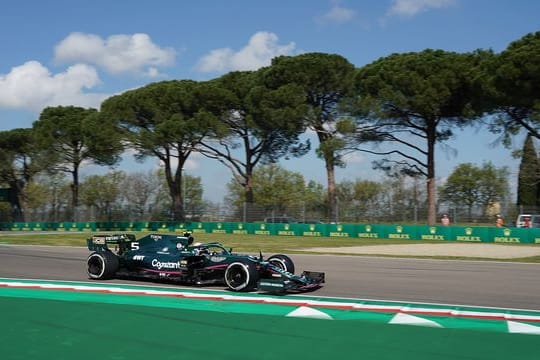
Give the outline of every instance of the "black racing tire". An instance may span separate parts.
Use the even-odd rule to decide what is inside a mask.
[[[292,274],[296,273],[295,272],[295,267],[293,262],[292,259],[285,255],[281,254],[277,254],[271,256],[266,260],[273,265],[278,267],[283,270]]]
[[[118,270],[119,266],[119,261],[116,255],[109,251],[101,251],[99,252],[94,252],[90,254],[87,260],[87,273],[90,279],[98,280],[102,280],[109,279],[113,278]]]
[[[228,265],[225,271],[224,279],[226,284],[230,290],[238,292],[242,291],[243,292],[251,291],[255,289],[257,285],[259,278],[259,274],[254,264],[250,262],[246,261],[237,261]]]

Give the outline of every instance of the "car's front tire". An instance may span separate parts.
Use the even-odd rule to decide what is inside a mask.
[[[100,280],[109,279],[113,278],[118,270],[119,266],[119,261],[116,255],[109,251],[102,251],[98,252],[94,252],[90,254],[87,260],[87,273],[90,279]]]
[[[255,289],[257,285],[259,279],[259,275],[253,263],[241,261],[237,261],[229,264],[225,272],[224,279],[226,284],[230,290],[235,291],[251,291]]]
[[[267,261],[271,264],[289,273],[294,274],[295,270],[295,267],[293,262],[292,259],[285,255],[281,254],[276,254],[278,255],[273,255],[268,258]]]

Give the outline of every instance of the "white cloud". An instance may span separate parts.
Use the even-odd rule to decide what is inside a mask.
[[[339,24],[348,22],[352,20],[356,16],[356,12],[354,10],[343,7],[336,4],[326,13],[318,18],[317,17],[318,22],[323,23],[335,23]]]
[[[66,71],[52,75],[49,70],[37,61],[28,61],[22,65],[12,68],[8,74],[0,74],[0,108],[26,109],[37,112],[41,111],[45,106],[72,105],[97,108],[102,100],[106,98],[108,94],[86,93],[82,90],[91,88],[101,83],[96,70],[91,66],[83,64],[77,64],[69,67]]]
[[[260,31],[254,34],[249,40],[248,44],[243,48],[237,52],[229,48],[223,48],[212,50],[211,52],[200,59],[196,67],[197,70],[203,72],[219,72],[241,70],[255,70],[264,66],[270,65],[272,58],[282,55],[288,55],[292,54],[296,46],[294,42],[284,45],[279,45],[277,35],[273,33]]]
[[[157,68],[173,65],[175,61],[176,53],[172,48],[163,48],[153,43],[151,39],[147,34],[141,33],[126,35],[122,34],[109,36],[106,40],[97,35],[76,32],[70,34],[55,47],[55,61],[59,63],[76,63],[80,62],[94,65],[104,69],[111,74],[128,73],[138,73],[153,77],[160,75]]]
[[[447,7],[455,3],[455,0],[393,0],[392,5],[387,14],[389,16],[395,15],[402,16],[406,16],[411,17],[416,15],[421,12],[426,11],[430,9]]]
[[[348,152],[350,153],[346,153],[343,157],[343,159],[348,165],[355,164],[359,164],[367,162],[365,157],[362,153],[358,152]]]

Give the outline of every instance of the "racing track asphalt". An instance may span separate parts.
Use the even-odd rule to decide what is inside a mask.
[[[326,273],[326,286],[309,295],[317,296],[388,300],[392,301],[434,303],[540,310],[540,264],[513,263],[485,261],[460,261],[350,256],[322,255],[302,255],[296,254],[290,256],[294,260],[297,274],[303,270],[322,271]],[[86,248],[36,246],[19,246],[0,244],[0,277],[8,278],[89,281],[85,271],[85,262],[89,252]],[[107,282],[112,283],[149,284],[148,282],[115,279]],[[210,289],[224,289],[223,285],[218,287],[208,287]],[[160,284],[166,286],[178,286],[170,284]]]

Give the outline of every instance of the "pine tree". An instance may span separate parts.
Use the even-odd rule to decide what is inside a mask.
[[[539,202],[538,196],[540,184],[539,173],[540,163],[535,148],[532,135],[528,133],[522,151],[522,157],[519,169],[517,197],[517,204],[521,206],[537,206]]]

